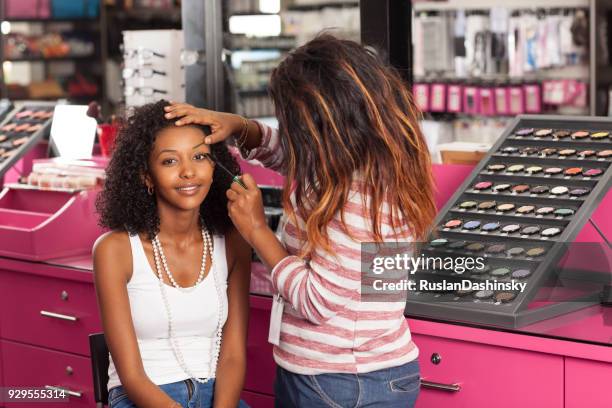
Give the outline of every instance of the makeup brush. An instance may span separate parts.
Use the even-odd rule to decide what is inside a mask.
[[[208,153],[206,153],[206,155],[209,159],[223,170],[232,178],[232,182],[234,182],[238,184],[245,189],[247,189],[246,185],[244,183],[240,178],[239,175],[235,175],[216,159],[212,154]]]

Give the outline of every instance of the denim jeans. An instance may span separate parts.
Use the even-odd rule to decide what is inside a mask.
[[[182,381],[160,385],[159,387],[174,400],[179,403],[185,408],[208,408],[213,406],[214,380],[211,380],[204,385],[192,379]],[[109,392],[108,403],[108,408],[133,408],[137,406],[128,398],[123,386],[113,387]],[[238,404],[238,408],[250,408],[242,399]]]
[[[292,373],[278,366],[275,387],[276,398],[275,403],[275,408],[353,408],[372,407],[395,408],[409,408],[414,406],[420,387],[420,373],[418,360],[415,360],[404,365],[361,374],[353,374],[337,373],[313,375],[302,375]]]

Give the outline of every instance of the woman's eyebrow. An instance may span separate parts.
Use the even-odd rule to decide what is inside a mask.
[[[204,142],[202,142],[198,144],[191,149],[195,149],[204,144],[206,143]]]
[[[167,149],[163,149],[165,150],[161,150],[157,155],[158,158],[162,153],[177,153],[177,150]]]

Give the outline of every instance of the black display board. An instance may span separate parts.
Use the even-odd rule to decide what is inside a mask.
[[[414,280],[454,281],[469,280],[475,282],[494,281],[527,283],[524,291],[473,291],[467,290],[409,291],[405,314],[515,327],[569,312],[598,302],[598,291],[567,291],[567,299],[543,303],[536,308],[532,300],[539,299],[545,288],[558,289],[559,279],[556,268],[568,248],[610,188],[612,181],[612,119],[595,117],[573,117],[524,115],[516,118],[503,133],[497,142],[438,214],[430,241],[421,250],[428,256],[471,257],[483,256],[487,267],[460,273],[442,270],[421,270],[413,276]],[[592,260],[584,259],[585,266]]]
[[[0,178],[37,143],[43,137],[50,131],[52,121],[52,117],[56,103],[52,102],[31,101],[17,104],[13,110],[0,122]]]

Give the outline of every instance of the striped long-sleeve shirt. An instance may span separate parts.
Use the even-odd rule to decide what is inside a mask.
[[[309,375],[324,373],[362,373],[401,365],[417,358],[418,350],[411,338],[411,334],[404,315],[405,302],[361,302],[361,243],[374,241],[368,209],[364,207],[363,202],[368,202],[368,197],[363,197],[359,180],[354,180],[344,211],[347,230],[342,227],[339,213],[327,227],[334,256],[316,247],[307,261],[297,256],[302,245],[299,232],[305,230],[305,221],[298,216],[296,225],[286,216],[281,222],[281,240],[289,255],[280,261],[271,272],[272,284],[285,301],[279,345],[274,347],[274,357],[277,364],[294,373]],[[246,160],[256,159],[269,168],[279,171],[282,160],[278,131],[258,122],[263,135],[261,146],[251,150]],[[392,241],[399,240],[385,221],[388,215],[388,205],[383,205],[382,237]],[[407,241],[411,237],[407,236],[399,239]]]

